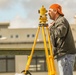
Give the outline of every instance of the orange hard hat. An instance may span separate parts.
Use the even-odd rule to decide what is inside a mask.
[[[62,7],[58,4],[53,4],[49,7],[52,9],[54,9],[58,11],[58,13],[62,15],[63,17],[64,15],[62,12]]]

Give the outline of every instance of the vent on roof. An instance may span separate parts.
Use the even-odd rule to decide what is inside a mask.
[[[0,22],[0,28],[8,28],[8,27],[10,23],[8,22]]]

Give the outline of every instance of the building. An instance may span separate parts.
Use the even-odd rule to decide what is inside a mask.
[[[3,75],[15,75],[15,73],[21,73],[21,71],[25,69],[26,63],[27,63],[28,55],[30,55],[31,49],[33,44],[34,38],[35,40],[35,36],[37,29],[38,28],[24,28],[12,29],[8,28],[10,24],[8,23],[0,23],[0,74]],[[30,69],[28,70],[32,71],[32,73],[37,75],[38,73],[38,75],[41,74],[47,75],[47,71],[45,57],[44,48],[42,35],[41,32],[42,34],[41,29],[37,40],[37,41],[34,54],[30,67]],[[74,24],[72,25],[70,25],[73,33],[75,44],[76,46],[76,25]],[[47,33],[46,34],[47,36]]]

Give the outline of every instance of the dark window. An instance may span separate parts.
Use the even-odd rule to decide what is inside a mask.
[[[46,64],[45,56],[33,56],[31,63],[30,68],[29,70],[34,72],[38,71],[36,72],[40,72],[47,71]]]
[[[0,38],[2,38],[2,35],[0,35]]]
[[[28,35],[27,33],[27,37],[30,37],[29,33]]]
[[[32,37],[35,37],[34,33],[33,35],[32,33]]]
[[[0,72],[15,72],[15,56],[7,55],[9,56],[1,55],[0,56]]]
[[[16,35],[16,39],[17,38],[20,36]]]
[[[9,36],[12,38],[13,38],[13,35]]]

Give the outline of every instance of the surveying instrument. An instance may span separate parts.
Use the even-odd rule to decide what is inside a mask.
[[[45,53],[47,66],[48,71],[48,75],[56,75],[56,71],[55,67],[53,54],[52,45],[50,38],[50,35],[48,25],[46,22],[47,22],[47,14],[46,16],[47,11],[45,7],[43,5],[40,9],[39,11],[38,9],[38,11],[40,15],[39,20],[39,24],[36,34],[32,48],[32,50],[27,62],[25,70],[22,71],[25,75],[30,74],[31,75],[31,73],[29,71],[29,67],[33,56],[35,47],[37,40],[40,29],[41,28],[42,29],[42,33],[44,44]],[[47,46],[46,37],[45,32],[45,28],[48,34],[48,41],[49,49]]]

